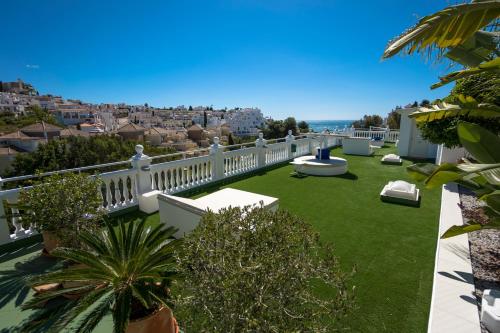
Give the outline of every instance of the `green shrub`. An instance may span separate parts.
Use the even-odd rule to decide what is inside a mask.
[[[22,215],[23,223],[32,224],[40,231],[48,231],[57,236],[64,243],[61,245],[79,247],[78,235],[83,231],[92,231],[97,229],[104,213],[102,206],[102,197],[98,190],[102,182],[97,178],[92,178],[85,174],[71,174],[54,175],[37,184],[30,188],[21,190],[18,204],[24,211]]]
[[[231,208],[217,213],[210,212],[205,215],[197,228],[185,238],[177,259],[183,279],[178,286],[181,295],[176,308],[176,314],[188,331],[197,332],[326,332],[338,325],[338,319],[353,309],[353,296],[346,283],[350,275],[341,271],[338,261],[330,247],[321,245],[318,233],[314,232],[309,224],[285,211],[272,212],[263,208],[249,209]]]

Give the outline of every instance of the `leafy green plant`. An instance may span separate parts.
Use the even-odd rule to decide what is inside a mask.
[[[12,168],[6,175],[8,177],[32,174],[39,172],[46,172],[80,167],[126,160],[135,155],[135,145],[139,143],[134,141],[122,140],[118,137],[110,135],[97,135],[99,136],[81,137],[73,136],[56,140],[50,140],[48,143],[38,146],[37,150],[29,153],[16,155]],[[155,147],[146,143],[142,143],[145,148],[144,153],[150,156],[161,155],[175,152],[174,148]],[[100,171],[108,171],[113,170],[111,167]],[[157,163],[165,161],[167,159],[158,159]]]
[[[449,148],[461,146],[457,133],[457,125],[459,121],[464,121],[477,124],[494,133],[500,134],[500,121],[492,121],[492,117],[488,117],[492,112],[482,114],[479,110],[474,111],[472,108],[461,108],[462,101],[466,100],[465,96],[469,96],[469,101],[472,98],[476,101],[478,106],[493,105],[500,106],[500,75],[496,73],[484,73],[476,75],[457,81],[455,87],[451,90],[450,95],[442,100],[455,108],[455,109],[448,108],[440,109],[436,107],[422,109],[416,116],[418,120],[417,125],[423,138],[435,144],[443,144]],[[435,101],[433,104],[439,105],[440,101]],[[500,111],[495,114],[500,116]],[[421,113],[430,111],[432,113]],[[434,119],[430,121],[426,120]]]
[[[55,235],[62,241],[62,245],[71,246],[79,246],[79,234],[84,231],[95,231],[100,225],[104,212],[101,208],[102,204],[102,197],[98,190],[102,184],[99,178],[90,177],[85,174],[74,174],[70,173],[62,175],[53,175],[29,188],[23,188],[19,193],[18,207],[24,211],[20,214],[24,223],[34,225],[38,231],[47,231]]]
[[[308,133],[309,131],[309,124],[305,121],[300,121],[297,125],[299,129],[299,132],[302,133]]]
[[[57,248],[53,254],[58,257],[80,264],[63,270],[46,274],[35,278],[31,281],[34,286],[67,281],[79,283],[79,287],[67,288],[37,294],[29,301],[23,305],[23,309],[37,310],[23,329],[30,331],[44,331],[57,332],[71,324],[75,332],[91,332],[106,314],[112,313],[115,332],[124,332],[130,320],[141,318],[156,311],[160,308],[168,306],[170,296],[168,288],[175,275],[175,261],[173,253],[179,241],[170,239],[176,230],[159,225],[153,228],[146,227],[144,221],[136,221],[114,227],[108,223],[105,229],[94,233],[85,231],[79,236],[86,249]],[[60,300],[63,294],[76,292],[85,293],[82,298],[75,300]],[[57,305],[40,307],[47,302],[53,303],[58,300]]]
[[[423,130],[435,129],[431,124],[448,126],[447,119],[453,119],[457,124],[457,134],[461,145],[480,163],[444,164],[438,167],[430,164],[416,164],[409,167],[409,172],[417,179],[424,180],[428,187],[438,186],[453,181],[470,188],[487,204],[485,211],[490,220],[487,224],[473,222],[469,225],[452,227],[441,236],[445,238],[480,229],[500,227],[500,149],[500,139],[496,133],[492,133],[478,125],[460,120],[465,118],[472,119],[480,118],[498,124],[500,109],[494,97],[482,86],[481,78],[486,75],[493,75],[493,83],[497,84],[497,75],[500,71],[498,36],[498,20],[500,16],[500,2],[491,0],[476,0],[469,3],[457,4],[422,18],[415,26],[409,29],[389,43],[384,52],[383,58],[389,58],[400,52],[408,54],[418,53],[441,60],[445,57],[465,67],[463,70],[451,73],[441,78],[439,83],[432,85],[431,90],[459,79],[467,80],[476,77],[480,81],[472,81],[454,99],[452,104],[440,101],[429,107],[423,107],[411,115]],[[444,132],[444,141],[449,144],[453,138]],[[488,100],[477,101],[471,94],[481,98],[488,96]]]
[[[341,271],[340,265],[331,248],[320,244],[318,234],[304,221],[282,210],[274,212],[261,208],[233,208],[222,210],[218,213],[209,212],[205,214],[199,226],[185,238],[178,255],[179,270],[184,279],[178,283],[178,292],[183,296],[176,305],[176,315],[186,327],[187,331],[206,332],[325,332],[338,324],[338,320],[353,308],[353,296],[346,283],[350,275]]]
[[[419,53],[430,57],[435,56],[437,60],[441,60],[443,56],[466,67],[466,69],[451,73],[441,78],[439,83],[430,86],[433,89],[456,80],[480,73],[500,71],[500,61],[496,58],[498,54],[498,25],[494,23],[500,18],[500,2],[492,0],[471,1],[473,2],[454,5],[422,18],[415,26],[409,29],[389,43],[384,52],[383,58],[389,58],[400,52],[408,54]]]
[[[474,163],[468,162],[461,164],[444,163],[443,165],[437,166],[430,164],[416,164],[408,167],[408,170],[413,177],[420,180],[424,180],[426,186],[430,188],[442,185],[449,182],[456,182],[474,191],[478,197],[486,203],[484,211],[489,218],[489,222],[485,224],[474,221],[468,225],[454,226],[445,232],[441,237],[446,238],[473,231],[484,229],[500,229],[500,151],[498,148],[500,145],[500,138],[496,135],[484,129],[478,125],[465,122],[460,122],[457,127],[459,140],[464,147],[479,163]]]
[[[383,119],[381,116],[377,115],[364,115],[362,119],[353,122],[352,125],[353,127],[358,128],[380,127],[383,125]]]

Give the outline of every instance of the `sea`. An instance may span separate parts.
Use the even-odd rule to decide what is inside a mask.
[[[345,128],[346,127],[351,127],[351,124],[355,121],[353,120],[305,120],[309,125],[310,130],[312,130],[315,132],[320,132],[324,130],[325,128],[329,130],[334,130],[336,129],[340,130]]]

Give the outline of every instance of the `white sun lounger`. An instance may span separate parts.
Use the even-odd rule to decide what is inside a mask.
[[[168,226],[172,226],[179,229],[173,236],[177,238],[181,237],[195,229],[201,219],[202,215],[209,210],[216,212],[224,208],[233,207],[240,207],[251,206],[260,207],[261,203],[266,208],[273,210],[277,210],[279,203],[277,198],[267,196],[245,191],[230,188],[226,188],[221,190],[197,199],[191,199],[163,194],[158,195],[159,207],[160,221]]]

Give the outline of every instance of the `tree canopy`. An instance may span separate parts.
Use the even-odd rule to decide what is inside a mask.
[[[401,116],[395,109],[388,114],[387,121],[387,126],[391,129],[399,129],[400,127]]]
[[[289,130],[291,130],[293,135],[297,135],[299,131],[295,117],[289,117],[284,120],[272,120],[268,122],[266,126],[263,130],[264,137],[267,139],[274,139],[283,138],[287,135]]]
[[[471,116],[463,113],[454,117],[448,117],[440,119],[435,119],[431,121],[417,122],[423,138],[435,144],[443,144],[449,148],[456,147],[461,145],[457,132],[457,126],[460,121],[465,121],[479,125],[493,133],[500,134],[500,123],[487,118]],[[487,72],[471,76],[457,81],[455,87],[451,90],[450,95],[443,100],[453,104],[460,102],[461,96],[466,95],[474,98],[477,103],[488,103],[493,105],[500,106],[500,75],[496,73],[485,73]]]
[[[353,122],[352,125],[356,128],[369,128],[370,126],[375,127],[381,127],[383,124],[383,119],[381,116],[377,115],[364,115],[362,119]]]
[[[13,132],[23,127],[42,121],[55,125],[61,126],[56,119],[51,113],[46,110],[42,109],[38,106],[32,106],[22,115],[17,115],[11,112],[4,112],[0,113],[0,132],[7,133]]]
[[[297,125],[299,129],[300,133],[305,133],[309,132],[309,124],[305,121],[300,121]]]
[[[34,152],[22,154],[17,154],[12,166],[11,170],[7,172],[7,176],[13,176],[33,174],[37,172],[45,172],[86,166],[121,161],[126,160],[132,157],[135,153],[135,146],[138,142],[121,140],[119,137],[107,135],[100,135],[88,137],[78,137],[74,136],[66,138],[50,140],[48,143],[39,145]],[[159,148],[145,144],[145,153],[151,156],[176,152],[171,148]]]

